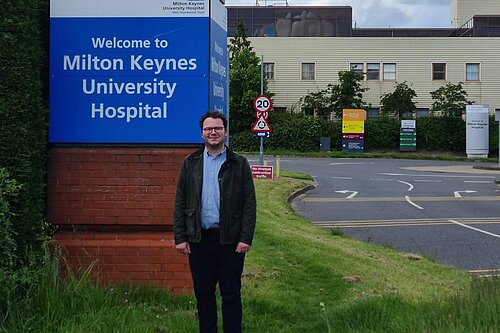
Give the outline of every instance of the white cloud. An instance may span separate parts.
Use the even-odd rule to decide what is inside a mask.
[[[351,6],[353,10],[353,19],[359,27],[368,28],[402,27],[411,28],[415,27],[424,28],[428,28],[449,27],[450,17],[449,0],[352,0],[348,1],[344,0],[288,0],[289,6]],[[226,0],[226,5],[231,6],[239,5],[250,6],[255,5],[255,0]],[[263,6],[267,1],[259,1]],[[267,5],[274,1],[268,0]],[[284,1],[278,1],[278,3],[284,3]]]

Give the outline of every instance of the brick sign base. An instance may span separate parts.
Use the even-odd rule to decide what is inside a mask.
[[[127,147],[123,148],[109,147],[90,148],[74,147],[54,147],[49,154],[48,177],[48,221],[56,227],[53,243],[57,253],[63,256],[70,269],[77,273],[90,268],[92,277],[101,285],[117,285],[126,284],[155,286],[169,288],[176,294],[192,288],[192,283],[187,258],[176,253],[172,236],[173,202],[179,169],[185,156],[192,152],[196,148],[159,148]]]

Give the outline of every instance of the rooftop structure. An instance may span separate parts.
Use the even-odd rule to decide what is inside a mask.
[[[228,35],[233,36],[239,17],[243,18],[248,36],[255,37],[500,37],[500,15],[476,15],[470,18],[459,27],[445,28],[364,28],[353,27],[352,12],[352,7],[348,6],[279,6],[267,6],[258,5],[254,6],[228,6]]]

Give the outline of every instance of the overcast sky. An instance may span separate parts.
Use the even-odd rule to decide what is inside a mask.
[[[410,28],[416,27],[423,28],[448,28],[450,25],[450,0],[288,0],[289,6],[304,6],[347,5],[351,6],[353,11],[353,19],[356,23],[358,27],[367,28],[405,27]],[[257,2],[254,0],[225,0],[226,5],[231,6],[241,5],[248,6],[253,6]],[[284,4],[286,1],[274,1],[274,3]],[[263,0],[258,2],[264,6],[267,2]],[[268,5],[273,3],[273,1],[267,0]]]

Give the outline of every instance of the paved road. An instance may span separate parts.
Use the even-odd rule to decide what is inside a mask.
[[[357,239],[389,245],[403,251],[421,254],[435,259],[440,262],[462,268],[481,275],[500,274],[500,187],[494,181],[500,177],[500,170],[486,170],[473,168],[474,163],[460,162],[379,159],[337,159],[281,158],[281,168],[307,173],[315,177],[316,188],[296,198],[292,203],[297,212],[312,223],[325,229],[340,228],[344,233]],[[250,158],[251,163],[258,163],[258,158]],[[275,164],[274,159],[269,159],[269,164]]]

